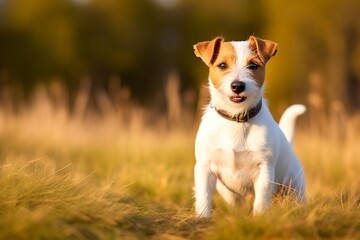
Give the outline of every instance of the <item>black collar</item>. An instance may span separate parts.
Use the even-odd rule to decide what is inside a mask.
[[[252,108],[245,112],[241,112],[235,115],[229,115],[229,113],[224,110],[218,109],[215,106],[214,108],[217,113],[224,118],[228,120],[237,122],[241,123],[245,123],[246,122],[250,119],[254,117],[258,114],[262,107],[262,99],[260,99],[260,100],[256,106]]]

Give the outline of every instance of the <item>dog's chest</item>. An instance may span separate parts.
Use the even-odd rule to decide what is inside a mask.
[[[218,180],[222,182],[228,189],[239,194],[244,194],[253,190],[253,184],[259,173],[259,166],[261,162],[257,157],[258,153],[250,151],[233,151],[220,149],[216,149],[213,153],[211,161],[211,168],[213,172],[217,175]]]
[[[243,124],[227,121],[221,121],[220,123],[211,125],[205,125],[207,131],[203,131],[200,133],[201,139],[200,143],[207,143],[199,146],[204,146],[199,152],[203,149],[206,154],[209,158],[210,167],[211,171],[217,175],[218,181],[222,182],[228,189],[239,194],[244,194],[253,190],[253,185],[259,174],[260,165],[266,161],[268,148],[266,138],[266,128],[262,127],[258,124]]]
[[[226,122],[226,124],[221,125],[217,125],[217,129],[213,132],[214,134],[210,144],[211,158],[210,163],[211,169],[217,176],[219,181],[221,181],[227,188],[236,193],[243,194],[253,190],[253,185],[259,174],[260,165],[267,160],[269,146],[267,146],[266,135],[266,129],[257,125],[241,124]]]

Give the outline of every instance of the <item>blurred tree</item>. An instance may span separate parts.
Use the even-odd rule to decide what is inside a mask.
[[[355,50],[360,48],[360,17],[357,13],[360,9],[360,2],[355,0],[335,1],[322,0],[317,2],[309,1],[296,2],[284,5],[282,1],[267,2],[268,12],[279,12],[283,14],[272,14],[268,26],[268,35],[279,42],[279,51],[277,63],[270,68],[268,77],[271,78],[269,95],[276,100],[280,95],[287,99],[294,98],[304,98],[302,93],[307,92],[310,75],[315,72],[321,75],[326,94],[321,97],[326,101],[340,100],[347,105],[349,109],[355,109],[360,107],[360,95],[359,52]]]
[[[44,80],[51,74],[60,74],[72,67],[75,62],[74,30],[72,26],[72,21],[68,18],[72,5],[67,1],[51,1],[41,0],[25,1],[16,0],[7,2],[4,21],[1,25],[1,37],[0,50],[2,53],[0,60],[1,67],[10,71],[15,80],[19,81],[27,86],[32,82],[40,79]]]
[[[196,2],[185,0],[176,2],[172,5],[162,3],[158,1],[142,0],[137,1],[125,0],[96,0],[88,1],[36,0],[30,1],[8,0],[4,6],[3,16],[4,20],[0,27],[1,42],[0,47],[2,54],[0,61],[1,68],[9,71],[12,79],[24,85],[26,89],[41,81],[46,81],[55,75],[63,78],[70,87],[74,88],[83,75],[90,76],[95,86],[106,85],[106,81],[113,75],[119,75],[123,84],[128,85],[136,97],[145,101],[162,91],[165,79],[171,71],[175,70],[181,72],[183,88],[198,88],[200,79],[204,78],[205,71],[201,70],[201,75],[198,69],[194,67],[195,60],[192,50],[192,45],[196,42],[224,33],[225,37],[234,38],[244,37],[256,30],[260,29],[260,22],[252,21],[253,4],[242,1],[233,0],[220,4],[216,2],[209,4],[205,1]],[[261,18],[261,11],[256,11],[257,19]]]
[[[286,4],[282,1],[270,1],[258,0],[254,1],[238,0],[219,1],[195,0],[136,0],[1,0],[0,5],[0,73],[0,81],[24,87],[27,92],[40,81],[48,81],[54,77],[60,77],[71,91],[76,89],[84,76],[91,78],[93,88],[105,88],[110,78],[120,80],[119,84],[129,86],[133,98],[147,104],[157,104],[165,99],[164,88],[169,73],[178,72],[181,80],[181,90],[193,89],[198,90],[206,81],[207,68],[193,55],[192,45],[199,41],[208,40],[220,34],[229,40],[245,39],[252,34],[279,42],[279,54],[270,63],[268,78],[269,96],[274,104],[294,98],[302,98],[308,87],[308,79],[311,72],[318,72],[327,83],[329,98],[337,98],[354,106],[360,106],[359,94],[360,64],[360,29],[359,0],[330,1],[326,0],[294,2]]]

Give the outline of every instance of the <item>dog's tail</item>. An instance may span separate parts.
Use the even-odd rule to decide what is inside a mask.
[[[279,124],[280,129],[282,130],[285,136],[290,143],[292,143],[294,135],[295,129],[295,125],[297,117],[301,115],[306,111],[306,107],[305,106],[300,104],[296,104],[291,106],[287,108],[281,117]]]

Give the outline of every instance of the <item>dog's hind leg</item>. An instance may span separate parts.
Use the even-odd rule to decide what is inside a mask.
[[[301,176],[297,176],[297,179],[296,177],[294,182],[293,180],[292,186],[294,186],[294,193],[297,200],[301,205],[305,205],[307,202],[305,190],[306,190],[306,185],[303,174],[299,175]]]

